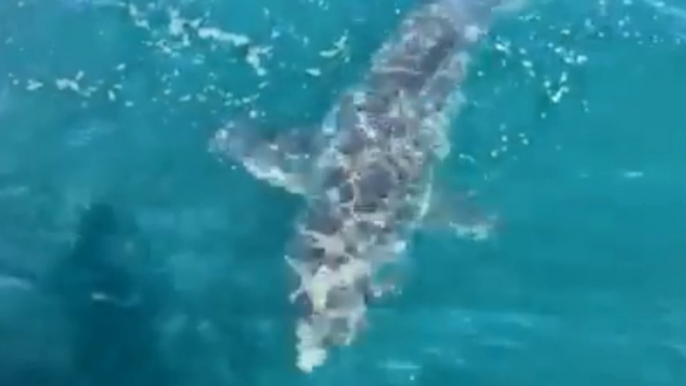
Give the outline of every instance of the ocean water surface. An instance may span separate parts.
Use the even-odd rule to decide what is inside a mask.
[[[686,10],[678,0],[533,0],[519,13],[498,17],[484,42],[475,47],[464,94],[468,103],[450,127],[451,154],[438,172],[437,184],[465,213],[486,213],[498,220],[487,235],[421,231],[413,239],[401,293],[370,305],[367,330],[350,346],[334,351],[325,365],[308,375],[295,368],[295,312],[287,297],[294,285],[282,255],[303,200],[257,181],[231,162],[221,162],[208,151],[208,140],[229,118],[250,115],[277,129],[320,122],[340,92],[364,76],[369,58],[416,0],[5,0],[0,7],[0,386],[66,385],[424,385],[686,385],[686,149]]]

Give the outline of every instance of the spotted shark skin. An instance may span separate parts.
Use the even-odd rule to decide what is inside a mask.
[[[256,177],[306,198],[307,208],[297,221],[296,232],[285,259],[300,279],[300,287],[289,297],[304,310],[296,328],[298,357],[296,366],[308,373],[325,361],[328,347],[350,344],[365,324],[365,315],[369,299],[384,293],[388,288],[378,283],[375,275],[383,266],[393,263],[405,250],[407,241],[426,213],[432,186],[432,168],[450,152],[446,137],[451,117],[457,112],[462,101],[459,86],[466,75],[469,61],[468,49],[484,34],[496,7],[506,0],[433,0],[422,2],[404,18],[395,34],[374,55],[367,75],[360,83],[343,94],[330,111],[319,131],[300,133],[296,129],[267,143],[252,139],[235,121],[218,131],[211,143],[211,151],[238,160]]]

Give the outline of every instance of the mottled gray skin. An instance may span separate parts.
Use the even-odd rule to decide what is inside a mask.
[[[434,131],[445,128],[427,127],[426,120],[431,116],[443,112],[444,106],[463,74],[463,69],[452,65],[456,53],[467,45],[459,25],[444,4],[435,3],[413,12],[402,24],[398,36],[386,44],[375,57],[370,72],[361,86],[346,93],[332,114],[334,136],[318,163],[321,180],[315,189],[319,194],[315,199],[304,226],[314,232],[327,231],[328,223],[322,230],[317,219],[322,218],[322,211],[330,213],[328,217],[337,219],[340,227],[348,220],[355,220],[354,227],[363,226],[369,221],[356,221],[356,214],[382,213],[389,215],[381,228],[374,232],[364,231],[365,236],[379,237],[404,223],[408,216],[412,217],[412,209],[424,185],[427,169],[433,156],[432,150],[439,138]],[[451,65],[455,71],[439,72],[445,65]]]
[[[360,86],[346,93],[331,114],[329,129],[333,136],[329,146],[323,153],[317,163],[318,184],[309,189],[316,191],[304,226],[311,231],[329,233],[340,227],[347,221],[356,220],[355,214],[383,213],[389,216],[381,227],[375,232],[362,232],[369,236],[380,237],[407,223],[408,218],[416,217],[416,204],[425,187],[432,161],[442,157],[438,152],[443,140],[446,118],[459,103],[458,85],[465,76],[467,57],[466,51],[475,40],[477,31],[484,29],[488,11],[497,1],[469,0],[430,1],[411,13],[402,23],[396,36],[384,45],[374,57],[370,72]],[[362,226],[368,221],[355,221],[355,227]],[[331,224],[334,219],[338,224],[336,228]],[[322,217],[330,219],[322,223]]]
[[[430,192],[433,165],[448,153],[446,135],[450,116],[460,104],[459,84],[465,75],[469,48],[484,31],[494,7],[500,4],[500,0],[434,0],[423,2],[406,16],[395,35],[373,56],[370,71],[360,84],[343,94],[325,121],[322,131],[325,143],[317,136],[320,151],[304,153],[289,151],[275,143],[270,146],[254,146],[227,129],[217,134],[213,149],[241,158],[245,166],[257,176],[306,196],[308,208],[298,222],[296,235],[289,248],[287,259],[301,279],[301,287],[291,296],[303,309],[303,317],[298,328],[299,367],[307,372],[324,361],[326,346],[350,343],[363,321],[368,298],[377,292],[373,275],[379,267],[397,257],[404,242],[425,213],[427,198]],[[269,173],[277,169],[283,173],[278,179]]]
[[[316,162],[318,180],[310,187],[309,206],[299,225],[299,234],[293,254],[300,274],[316,276],[323,265],[333,274],[345,265],[363,261],[370,270],[353,274],[354,281],[332,286],[323,304],[312,305],[314,294],[302,289],[310,324],[322,337],[320,343],[325,346],[350,342],[362,319],[356,310],[363,310],[369,295],[373,294],[373,272],[399,252],[397,247],[406,239],[423,214],[430,188],[432,165],[443,156],[449,116],[459,104],[458,85],[465,75],[467,56],[466,50],[476,39],[485,26],[489,5],[466,1],[434,1],[415,10],[402,22],[398,34],[375,55],[370,72],[362,84],[344,95],[328,120],[332,140]],[[334,238],[343,248],[331,247]]]

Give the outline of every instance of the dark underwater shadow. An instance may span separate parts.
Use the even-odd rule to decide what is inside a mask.
[[[4,347],[0,351],[0,385],[7,386],[149,385],[168,385],[168,372],[158,355],[156,326],[168,301],[166,281],[155,268],[149,251],[134,224],[116,213],[112,206],[105,204],[95,204],[82,213],[75,243],[65,254],[56,258],[43,256],[42,260],[46,266],[44,275],[12,270],[12,255],[0,268],[0,273],[3,302],[0,314],[0,339]],[[14,249],[32,254],[30,246],[15,243]],[[22,257],[23,253],[14,253],[14,259]],[[8,252],[8,248],[0,248],[0,253]]]
[[[84,209],[79,218],[74,241],[64,253],[44,260],[54,262],[40,275],[21,275],[0,264],[0,277],[16,277],[20,288],[8,292],[0,285],[1,295],[6,296],[0,309],[0,339],[6,346],[0,349],[0,386],[176,386],[255,385],[269,383],[268,379],[290,374],[291,343],[288,308],[280,290],[267,290],[260,283],[260,278],[278,279],[279,274],[263,272],[250,277],[258,282],[238,284],[235,271],[258,271],[268,268],[258,261],[239,268],[231,261],[222,262],[202,284],[208,288],[199,291],[176,288],[168,256],[172,251],[161,251],[136,221],[135,215],[107,203],[95,203]],[[14,340],[4,338],[16,334]]]
[[[72,340],[72,369],[66,383],[71,386],[160,385],[170,385],[169,372],[160,357],[157,348],[159,320],[170,300],[167,280],[154,265],[150,251],[132,221],[124,219],[110,204],[98,203],[85,210],[80,222],[76,241],[71,251],[61,260],[48,280],[46,289],[58,298],[67,317],[73,327]]]

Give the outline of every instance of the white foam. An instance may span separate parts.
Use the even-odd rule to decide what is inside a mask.
[[[224,31],[218,28],[210,27],[204,27],[202,28],[198,28],[197,31],[198,36],[202,39],[208,39],[230,44],[236,46],[242,46],[246,45],[250,43],[250,39],[245,35],[232,33]]]
[[[488,239],[491,237],[494,227],[493,221],[484,221],[473,224],[463,224],[454,222],[450,224],[453,229],[458,237],[462,237],[471,239],[475,241],[483,241]]]
[[[38,90],[44,86],[45,85],[41,82],[31,79],[29,79],[27,83],[28,83],[26,88],[28,92],[29,91],[33,91]]]
[[[270,54],[273,48],[269,47],[265,47],[255,46],[250,48],[246,57],[246,61],[253,67],[258,76],[266,76],[267,72],[266,68],[262,65],[262,57]]]
[[[145,17],[146,15],[133,4],[129,4],[128,9],[129,15],[132,19],[137,27],[148,30],[151,30],[150,24]]]
[[[79,92],[81,91],[79,86],[78,81],[70,79],[64,78],[59,78],[61,79],[56,79],[55,82],[56,87],[60,90],[65,90],[69,89],[78,93]]]
[[[347,30],[338,40],[333,43],[333,48],[328,50],[324,50],[319,53],[321,57],[328,58],[332,58],[343,54],[348,51],[348,40],[349,38]]]
[[[321,76],[322,72],[319,68],[309,68],[311,69],[306,69],[305,72],[309,75],[313,77],[317,77]]]

